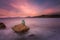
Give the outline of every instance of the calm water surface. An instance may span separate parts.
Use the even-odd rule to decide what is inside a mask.
[[[5,24],[7,28],[3,30],[0,30],[0,40],[60,40],[60,18],[12,18],[14,19],[10,18],[11,19],[7,18],[9,19],[0,19],[0,22],[3,22]],[[10,28],[14,27],[14,25],[20,24],[22,19],[24,19],[26,23],[26,24],[30,29],[26,34],[22,34],[22,35],[16,33]],[[34,35],[32,36],[29,35]]]

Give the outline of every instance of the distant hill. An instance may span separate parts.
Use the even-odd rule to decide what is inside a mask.
[[[60,15],[42,15],[40,16],[34,16],[34,18],[60,18]]]
[[[28,18],[60,18],[60,13],[59,12],[57,13],[53,13],[50,15],[43,15],[31,17]]]

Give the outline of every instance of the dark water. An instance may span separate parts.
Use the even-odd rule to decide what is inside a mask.
[[[0,30],[0,40],[60,40],[60,18],[24,18],[24,19],[26,23],[26,24],[30,29],[27,33],[23,34],[18,34],[16,33],[11,29],[13,26],[21,23],[22,18],[15,18],[11,19],[0,19],[0,22],[3,22],[5,24],[7,28],[3,30]]]

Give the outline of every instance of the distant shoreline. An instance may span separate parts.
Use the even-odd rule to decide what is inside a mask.
[[[60,17],[25,17],[28,18],[60,18]]]
[[[7,18],[13,18],[11,19],[16,18],[60,18],[60,15],[40,15],[42,16],[37,16],[29,17],[31,16],[25,17],[4,17]],[[1,19],[1,18],[0,17],[0,19]],[[3,18],[2,17],[2,19],[3,19]]]

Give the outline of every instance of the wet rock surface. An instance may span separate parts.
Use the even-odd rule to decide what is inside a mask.
[[[15,31],[17,33],[24,33],[28,31],[30,29],[28,27],[22,24],[18,24],[20,25],[16,25],[12,28],[14,32]]]
[[[0,23],[0,29],[5,29],[6,27],[4,23]]]

